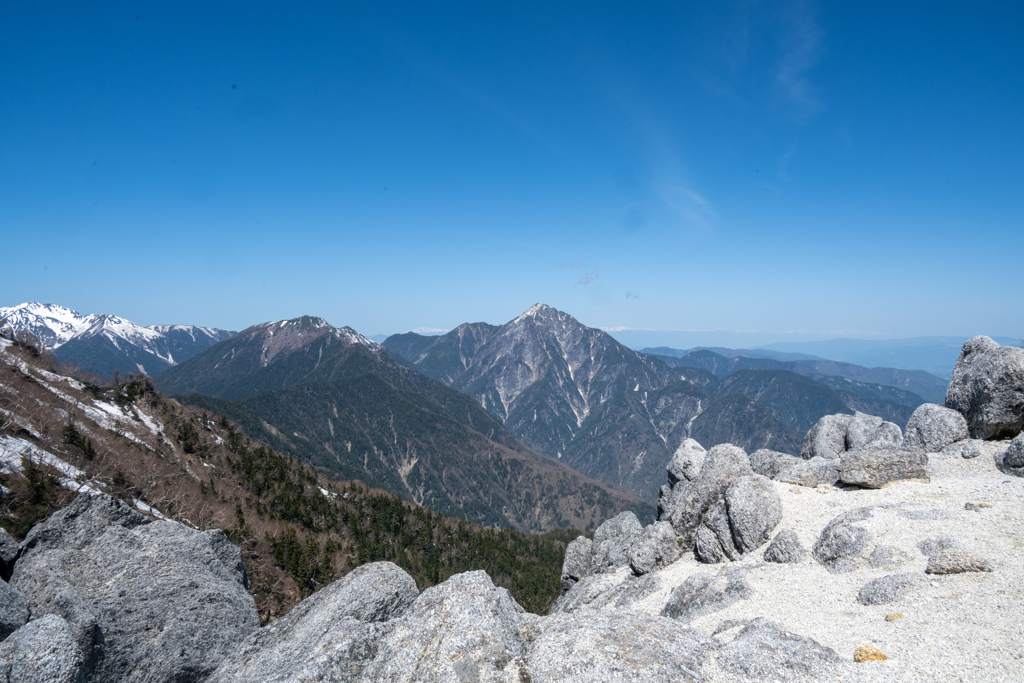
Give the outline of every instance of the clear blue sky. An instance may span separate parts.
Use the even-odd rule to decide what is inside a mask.
[[[555,306],[596,327],[753,331],[771,342],[787,336],[1024,335],[1020,259],[1024,242],[1024,2],[700,2],[664,3],[230,3],[5,2],[0,7],[0,225],[5,254],[0,306],[35,300],[121,315],[142,324],[181,322],[232,328],[308,313],[371,335],[474,321],[505,322],[538,301]]]

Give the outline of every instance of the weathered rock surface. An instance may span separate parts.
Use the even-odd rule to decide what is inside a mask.
[[[868,583],[861,588],[857,597],[858,602],[864,605],[874,605],[887,604],[895,601],[906,595],[923,580],[922,576],[917,574],[903,573],[883,576]]]
[[[725,498],[733,540],[738,551],[745,554],[759,548],[770,540],[772,531],[782,519],[781,500],[771,481],[760,475],[739,477],[726,491]]]
[[[599,611],[588,613],[585,618],[574,615],[554,615],[537,622],[527,658],[529,675],[512,681],[531,681],[535,683],[576,683],[642,681],[654,683],[704,680],[708,659],[715,646],[709,637],[700,632],[674,620],[624,611],[620,612]]]
[[[793,563],[801,561],[806,556],[806,551],[800,542],[796,532],[792,530],[782,530],[772,541],[764,553],[763,558],[766,562],[781,563]]]
[[[701,525],[694,536],[694,549],[697,559],[705,563],[718,563],[726,559],[736,561],[741,553],[735,547],[726,505],[724,500],[720,500],[710,507],[704,516]]]
[[[715,574],[700,572],[691,575],[673,591],[666,605],[662,611],[662,616],[688,622],[698,617],[721,610],[742,599],[749,597],[751,593],[749,586],[744,580],[747,570],[740,568],[727,568]]]
[[[816,456],[806,460],[806,465],[812,469],[817,479],[817,486],[834,486],[839,480],[839,461],[835,460],[828,460],[820,456]]]
[[[631,547],[628,554],[630,566],[635,574],[640,575],[647,574],[658,568],[664,567],[680,558],[682,549],[675,532],[670,523],[662,521],[654,523],[645,528]]]
[[[1024,477],[1024,432],[1013,439],[1007,449],[1001,453],[995,456],[996,464],[1000,471],[1020,477]]]
[[[854,416],[843,414],[825,415],[810,429],[805,437],[801,453],[801,457],[805,459],[820,457],[830,460],[837,460],[846,449],[846,431]]]
[[[0,581],[0,640],[4,639],[27,622],[29,618],[29,603],[28,599],[5,582]]]
[[[871,534],[863,527],[855,523],[871,518],[871,508],[861,507],[844,513],[831,520],[822,531],[812,550],[812,556],[831,573],[840,573],[850,571],[855,568],[855,559],[864,554]]]
[[[693,481],[699,474],[707,451],[695,440],[691,438],[683,440],[667,466],[668,479],[670,487],[681,481]]]
[[[593,542],[593,551],[592,572],[599,572],[608,571],[629,564],[629,550],[642,532],[643,527],[634,513],[630,511],[626,511],[602,523],[595,532]]]
[[[961,413],[944,406],[926,403],[916,409],[908,422],[902,446],[909,449],[918,449],[928,452],[940,452],[949,445],[968,438],[968,429],[966,420]]]
[[[371,681],[474,681],[519,680],[527,674],[525,663],[526,646],[520,634],[520,627],[539,617],[526,614],[506,589],[495,587],[484,571],[474,571],[453,576],[446,581],[423,592],[402,616],[387,623],[391,630],[380,640],[375,658],[362,670],[362,678]]]
[[[79,648],[71,628],[60,616],[46,615],[23,626],[0,644],[0,681],[7,683],[86,683],[85,657]]]
[[[955,366],[946,395],[945,406],[961,413],[966,419],[972,437],[985,439],[1016,437],[1024,428],[1024,349],[1000,345],[988,337],[979,336],[966,341]]]
[[[992,572],[992,565],[981,557],[971,552],[955,548],[942,549],[930,555],[928,565],[925,571],[929,574],[953,574],[971,572]]]
[[[902,440],[902,434],[897,425],[886,422],[880,417],[857,412],[847,426],[844,449],[848,451],[861,449],[871,445],[890,445],[899,446]]]
[[[4,581],[8,581],[11,575],[14,563],[20,548],[20,546],[4,529],[0,528],[0,578]]]
[[[726,490],[738,477],[753,474],[747,454],[741,449],[730,444],[722,444],[711,448],[707,453],[697,478],[692,481],[681,481],[672,487],[669,498],[661,504],[663,510],[660,519],[671,523],[676,532],[683,540],[683,548],[692,548],[694,535],[709,507],[723,499]]]
[[[96,680],[198,680],[209,674],[259,626],[255,603],[249,593],[240,551],[218,530],[198,532],[171,521],[152,522],[112,497],[83,495],[28,533],[10,583],[30,600],[32,614],[58,613],[66,619],[87,663],[95,661],[96,670],[89,675]],[[98,657],[89,645],[101,649]]]
[[[774,476],[773,480],[783,483],[787,483],[812,488],[817,487],[819,480],[817,474],[819,468],[814,465],[812,465],[810,461],[798,460],[787,467]]]
[[[717,664],[723,671],[760,681],[770,681],[804,679],[825,680],[833,677],[844,661],[833,649],[823,646],[811,639],[784,630],[768,619],[762,617],[753,620],[739,632],[731,642],[723,646],[717,655]]]
[[[839,469],[839,478],[843,483],[867,488],[880,488],[899,480],[928,481],[928,456],[924,451],[901,449],[885,446],[868,446],[861,449],[847,452],[843,455]]]
[[[563,565],[561,577],[561,586],[564,594],[582,579],[591,573],[593,561],[593,545],[592,540],[584,536],[579,536],[567,545]]]
[[[406,572],[390,562],[378,562],[361,566],[301,602],[281,619],[256,632],[247,645],[230,656],[209,680],[222,682],[316,680],[352,680],[377,653],[377,645],[389,630],[380,624],[404,613],[419,595],[415,582]]]
[[[794,456],[769,449],[760,449],[749,455],[751,468],[754,473],[773,479],[776,475],[802,460]]]

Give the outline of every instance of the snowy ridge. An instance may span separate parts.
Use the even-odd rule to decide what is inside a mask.
[[[145,327],[116,315],[102,314],[82,315],[71,309],[57,305],[29,302],[6,308],[0,308],[0,316],[15,333],[30,333],[39,339],[47,348],[56,352],[59,359],[87,365],[97,362],[97,353],[102,359],[101,364],[84,369],[109,377],[111,365],[124,371],[146,371],[146,366],[155,372],[183,361],[204,348],[229,337],[232,333],[221,330],[188,325],[156,325]]]

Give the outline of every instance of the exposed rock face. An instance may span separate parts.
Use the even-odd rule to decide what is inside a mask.
[[[885,421],[879,417],[858,412],[853,415],[840,414],[824,416],[812,427],[805,438],[801,456],[808,460],[817,457],[833,461],[841,459],[846,452],[874,446],[881,447],[899,447],[903,439],[902,432],[897,424]]]
[[[1007,450],[996,456],[996,465],[1002,472],[1020,477],[1024,477],[1024,432],[1012,440]]]
[[[768,449],[760,449],[749,455],[751,469],[755,473],[766,477],[772,479],[781,472],[802,460],[791,455]]]
[[[254,600],[249,592],[240,552],[219,530],[198,532],[170,521],[152,522],[112,497],[81,495],[71,504],[28,532],[10,584],[30,599],[32,614],[58,613],[66,619],[88,667],[95,663],[91,677],[97,680],[199,680],[210,673],[259,626]]]
[[[928,481],[928,457],[925,451],[900,449],[886,446],[871,446],[848,452],[844,455],[840,463],[839,472],[840,479],[843,483],[868,488],[880,488],[899,480],[907,480]]]
[[[853,419],[853,415],[836,414],[822,417],[809,431],[805,437],[801,454],[804,459],[820,457],[830,460],[837,460],[846,449],[846,430]]]
[[[726,489],[740,476],[753,474],[747,454],[741,449],[730,444],[723,444],[714,447],[707,452],[699,474],[693,481],[681,481],[672,487],[668,500],[660,504],[663,510],[660,519],[671,523],[676,532],[683,540],[684,549],[692,546],[694,534],[708,508],[716,502],[723,499]]]
[[[754,620],[740,631],[733,641],[722,647],[717,658],[719,668],[730,673],[745,676],[754,680],[769,681],[804,679],[825,680],[834,677],[843,660],[834,650],[823,646],[811,639],[785,631],[769,620],[762,617]]]
[[[635,574],[640,575],[648,574],[658,568],[666,566],[677,560],[682,555],[682,550],[675,532],[669,523],[662,521],[646,527],[631,547],[628,555],[630,566]]]
[[[6,683],[86,683],[85,658],[69,625],[60,616],[46,615],[22,627],[0,644],[0,679]]]
[[[673,486],[681,481],[693,481],[699,475],[707,451],[695,440],[691,438],[683,440],[673,456],[667,467],[669,485]]]
[[[568,592],[576,583],[591,573],[593,560],[593,545],[592,540],[584,536],[579,536],[567,545],[565,555],[561,577],[562,593]]]
[[[704,680],[709,654],[716,644],[701,632],[670,619],[627,612],[598,611],[588,613],[585,619],[572,615],[553,615],[544,619],[530,647],[528,658],[529,676],[510,680],[529,681],[536,683],[589,683],[593,681],[640,681],[655,683]]]
[[[837,483],[839,479],[838,461],[830,460],[824,458],[820,456],[815,456],[806,461],[808,467],[812,468],[819,486],[831,486]]]
[[[790,465],[772,478],[776,481],[812,488],[817,486],[819,482],[817,474],[819,466],[810,464],[810,461],[800,460]]]
[[[5,582],[0,581],[0,642],[27,622],[29,618],[29,600]]]
[[[971,552],[953,548],[938,551],[930,556],[928,565],[925,573],[932,574],[952,574],[970,572],[992,572],[991,564],[979,556]]]
[[[934,404],[923,404],[915,410],[907,425],[903,446],[909,449],[918,449],[928,452],[940,452],[948,445],[968,438],[968,428],[966,419],[957,411]]]
[[[831,573],[842,573],[853,569],[855,560],[865,551],[870,535],[866,529],[855,524],[871,517],[871,509],[866,507],[855,509],[837,516],[823,529],[818,540],[812,549],[812,556]]]
[[[642,532],[643,527],[634,513],[630,511],[626,511],[602,523],[595,532],[593,544],[593,560],[592,571],[599,572],[611,570],[617,567],[625,566],[629,561],[629,550]]]
[[[15,560],[20,549],[19,545],[4,529],[0,528],[0,579],[6,582],[10,578]]]
[[[688,622],[698,617],[721,610],[750,595],[750,588],[743,579],[747,570],[738,568],[727,568],[715,574],[700,572],[691,575],[679,586],[674,590],[661,615]]]
[[[739,477],[726,491],[725,498],[734,543],[739,553],[747,553],[769,542],[771,532],[781,520],[782,516],[781,500],[772,483],[766,478],[759,475]]]
[[[784,530],[776,536],[764,553],[763,558],[766,562],[783,563],[793,563],[801,561],[806,554],[806,552],[799,540],[795,531],[789,530]]]
[[[538,617],[526,614],[505,588],[496,588],[484,571],[475,571],[456,575],[441,584],[425,590],[402,617],[389,622],[390,630],[379,643],[376,656],[362,671],[363,678],[370,681],[477,681],[518,680],[526,671],[524,659],[526,647],[520,635],[520,626]]]
[[[378,642],[389,630],[381,624],[404,613],[419,595],[415,582],[406,572],[390,562],[378,562],[358,567],[344,577],[304,600],[281,619],[258,631],[244,648],[231,655],[211,677],[210,681],[246,681],[351,680],[376,655]]]
[[[988,337],[978,336],[967,341],[963,347],[952,375],[946,396],[945,406],[961,413],[966,419],[971,435],[976,438],[989,439],[1012,437],[1020,433],[1024,427],[1024,349],[1000,345]]]
[[[918,584],[922,581],[923,577],[917,574],[906,574],[888,575],[872,581],[861,588],[857,598],[858,602],[864,605],[874,605],[887,604],[895,601],[906,595]]]

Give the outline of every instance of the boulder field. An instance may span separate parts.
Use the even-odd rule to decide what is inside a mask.
[[[219,531],[200,532],[171,521],[152,521],[109,496],[83,494],[17,543],[0,530],[0,683],[28,681],[531,681],[761,681],[1020,680],[1024,665],[1024,439],[1024,380],[1018,356],[977,337],[965,344],[944,406],[921,405],[905,429],[866,414],[825,416],[808,432],[800,456],[760,450],[750,454],[728,443],[707,449],[687,438],[669,463],[659,502],[659,520],[645,527],[632,513],[623,513],[567,546],[562,574],[562,594],[545,617],[527,613],[483,572],[465,572],[421,592],[404,570],[388,562],[365,564],[300,603],[280,620],[260,628],[239,550]]]

